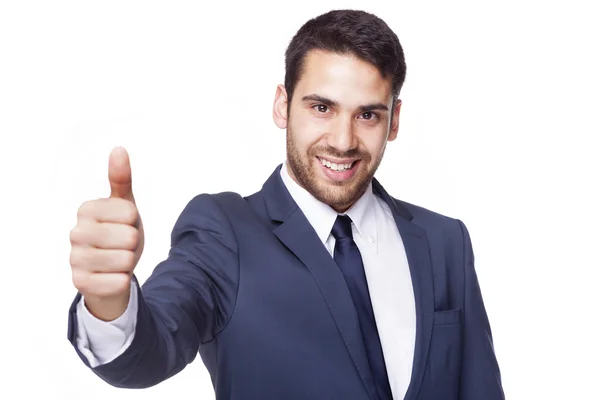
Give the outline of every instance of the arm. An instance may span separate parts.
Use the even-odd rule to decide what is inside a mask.
[[[130,345],[116,358],[104,364],[93,367],[75,345],[75,349],[83,362],[105,381],[116,387],[143,388],[155,385],[174,375],[195,359],[201,343],[211,340],[227,321],[232,310],[236,294],[238,273],[236,244],[229,222],[219,206],[210,195],[201,195],[193,199],[184,210],[176,223],[172,233],[172,246],[167,259],[160,263],[142,286],[136,285],[138,304],[135,333]],[[71,308],[69,339],[76,345],[77,328],[75,323],[76,305]]]
[[[469,233],[463,222],[458,220],[463,235],[465,272],[463,351],[460,391],[460,400],[504,400],[504,396],[499,367],[495,354],[491,329],[482,296],[474,266],[474,254]]]

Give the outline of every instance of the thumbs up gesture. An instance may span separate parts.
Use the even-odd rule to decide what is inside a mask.
[[[109,160],[108,176],[111,190],[110,197],[84,202],[78,210],[77,223],[70,233],[71,249],[70,260],[73,284],[83,296],[87,308],[93,315],[102,320],[108,321],[118,318],[125,310],[129,300],[130,287],[133,271],[141,256],[144,244],[143,226],[133,197],[131,168],[127,152],[122,148],[114,148],[110,155]]]

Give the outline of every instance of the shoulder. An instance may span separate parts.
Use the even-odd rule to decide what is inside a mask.
[[[239,207],[240,202],[244,201],[239,194],[232,192],[222,192],[218,193],[206,193],[198,194],[188,201],[176,221],[172,234],[172,242],[176,243],[191,233],[195,236],[201,235],[209,235],[231,250],[236,250],[237,246],[233,231],[231,222],[232,218],[232,212]]]
[[[213,193],[202,193],[195,196],[188,202],[184,210],[184,212],[188,210],[203,211],[211,211],[218,210],[225,211],[232,207],[234,208],[239,205],[240,202],[244,202],[243,198],[239,193],[228,191]]]
[[[393,199],[396,203],[396,204],[407,209],[412,215],[415,220],[422,221],[441,223],[449,222],[455,220],[455,218],[449,215],[443,214],[440,212],[433,210],[429,208],[402,200],[394,198]]]
[[[445,214],[429,208],[391,197],[399,209],[403,209],[411,215],[410,222],[422,228],[426,233],[429,239],[434,245],[441,246],[447,250],[454,252],[458,249],[463,249],[464,246],[471,247],[471,241],[469,232],[464,222],[458,217]]]
[[[454,216],[448,215],[429,208],[392,197],[392,199],[399,209],[404,209],[411,217],[410,222],[420,226],[425,229],[441,229],[449,227],[452,229],[458,228],[460,220]]]

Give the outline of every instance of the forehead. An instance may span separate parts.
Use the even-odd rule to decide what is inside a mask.
[[[386,103],[391,96],[392,84],[391,77],[383,78],[377,67],[350,54],[339,54],[317,50],[312,50],[306,55],[300,77],[295,90],[304,94],[313,93],[328,97],[341,102],[355,100],[362,102],[375,100]]]

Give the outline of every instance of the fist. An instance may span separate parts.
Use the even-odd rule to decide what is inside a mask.
[[[84,202],[80,207],[77,214],[77,223],[70,233],[71,249],[70,260],[73,284],[84,297],[88,308],[93,313],[93,307],[89,307],[94,303],[104,309],[98,312],[107,316],[117,318],[127,305],[133,272],[142,254],[144,243],[143,225],[133,197],[131,169],[128,155],[124,148],[116,148],[110,153],[108,175],[111,192],[110,197]],[[105,306],[111,306],[112,310],[107,310]]]

